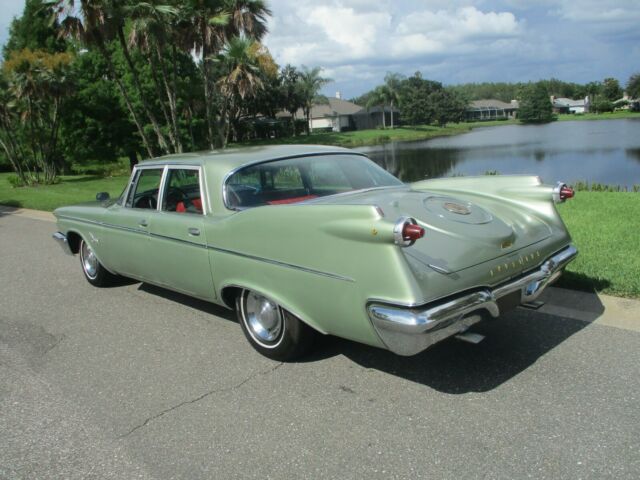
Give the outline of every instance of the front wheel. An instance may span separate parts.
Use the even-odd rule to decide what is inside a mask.
[[[82,239],[79,250],[81,264],[84,275],[88,282],[97,287],[105,287],[113,284],[117,277],[106,270],[98,260],[94,252],[84,239]]]
[[[312,346],[315,335],[315,331],[272,300],[251,290],[243,290],[236,300],[236,311],[240,325],[247,339],[254,349],[266,357],[280,361],[288,361],[297,359],[309,352]]]

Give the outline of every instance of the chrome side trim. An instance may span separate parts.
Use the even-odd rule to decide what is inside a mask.
[[[59,218],[102,226],[102,227],[118,229],[162,239],[169,240],[197,247],[225,253],[279,266],[339,280],[350,282],[356,282],[352,278],[328,272],[321,271],[301,266],[267,258],[248,254],[211,245],[192,242],[182,239],[152,233],[145,230],[109,224],[107,223],[89,220],[66,216],[60,216]]]
[[[72,252],[66,235],[60,232],[55,232],[52,236],[58,243],[66,254],[73,256],[73,252]]]
[[[511,281],[494,289],[485,289],[448,300],[441,303],[436,302],[419,307],[407,307],[395,304],[385,304],[370,300],[366,308],[374,328],[388,349],[399,355],[413,355],[448,337],[464,331],[481,319],[484,311],[493,317],[499,316],[500,312],[499,299],[514,292],[520,292],[520,303],[526,303],[535,300],[547,286],[559,277],[563,268],[577,256],[577,250],[572,244],[548,258],[539,268],[518,279]]]
[[[356,283],[354,279],[340,275],[313,269],[297,265],[266,258],[243,253],[218,247],[207,245],[208,249],[241,257],[253,260],[271,264],[304,272],[322,276],[339,280]]]

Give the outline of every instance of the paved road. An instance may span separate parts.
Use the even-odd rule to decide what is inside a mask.
[[[638,479],[640,475],[640,320],[617,327],[594,322],[600,312],[579,320],[524,309],[476,329],[488,336],[479,346],[449,340],[416,357],[408,358],[333,338],[325,338],[315,356],[300,364],[279,364],[253,353],[229,311],[139,283],[107,289],[92,288],[82,277],[78,260],[64,255],[49,237],[55,226],[47,221],[0,215],[0,478],[111,478],[118,479],[279,478],[435,478]]]

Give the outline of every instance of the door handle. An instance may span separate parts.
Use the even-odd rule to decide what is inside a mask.
[[[147,227],[148,225],[148,223],[146,219],[141,219],[139,222],[139,226],[143,227]]]
[[[188,231],[189,235],[195,236],[199,236],[200,234],[200,230],[197,228],[196,228],[190,227],[192,228],[188,228]]]

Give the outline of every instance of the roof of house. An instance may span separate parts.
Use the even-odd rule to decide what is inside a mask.
[[[337,98],[329,97],[328,99],[328,104],[316,104],[311,108],[310,115],[312,119],[316,118],[333,117],[337,115],[352,115],[362,110],[362,107],[354,103]],[[304,114],[301,108],[296,113],[296,118],[304,118]],[[278,112],[277,117],[288,117],[290,116],[288,112]]]
[[[585,106],[585,99],[572,99],[561,97],[557,98],[554,98],[553,101],[554,106],[576,107],[577,106]]]
[[[484,99],[480,100],[475,100],[470,103],[470,108],[484,108],[507,109],[511,109],[518,108],[519,106],[517,101],[512,101],[511,103],[507,103],[496,99]]]
[[[372,106],[368,108],[364,108],[354,114],[355,115],[367,115],[373,113],[379,113],[383,111],[383,107],[381,106]],[[392,111],[391,107],[387,105],[388,106],[384,106],[384,110],[387,114],[388,113]],[[396,113],[400,113],[399,109],[395,106],[393,108],[393,112]]]

